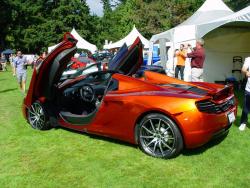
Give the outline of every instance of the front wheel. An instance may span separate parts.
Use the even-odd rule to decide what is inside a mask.
[[[40,130],[46,130],[50,128],[50,127],[47,114],[44,107],[41,103],[37,101],[38,102],[34,102],[28,110],[28,118],[29,124],[30,124],[32,128]]]
[[[183,139],[178,127],[177,126],[171,119],[166,116],[161,114],[153,113],[154,114],[150,114],[146,115],[136,127],[136,133],[137,139],[140,149],[150,156],[161,158],[172,158],[176,156],[180,153],[183,148]]]

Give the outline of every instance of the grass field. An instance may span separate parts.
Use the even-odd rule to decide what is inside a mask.
[[[219,142],[210,143],[198,149],[185,151],[175,159],[167,160],[158,159],[147,156],[136,147],[125,143],[99,137],[95,137],[84,134],[80,134],[61,129],[52,129],[48,131],[39,131],[31,129],[24,119],[21,112],[21,105],[23,96],[19,90],[15,79],[10,72],[0,72],[0,183],[0,187],[37,187],[108,187],[175,187],[250,187],[250,129],[243,132],[238,131],[238,127],[241,110],[240,106],[236,123],[232,127],[227,137]],[[28,78],[32,77],[30,71]]]

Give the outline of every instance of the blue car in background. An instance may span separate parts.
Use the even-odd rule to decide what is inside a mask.
[[[162,66],[152,65],[147,65],[147,58],[144,58],[144,60],[143,64],[137,72],[136,72],[135,76],[141,77],[144,73],[145,70],[150,71],[157,72],[162,74],[166,74],[165,71]],[[117,66],[114,66],[119,63],[127,53],[128,52],[128,48],[126,44],[126,42],[118,51],[116,55],[109,61],[108,66],[110,70],[114,69],[112,68]],[[160,57],[155,55],[158,55],[158,47],[156,47],[153,54],[153,63],[154,63],[160,60]]]
[[[152,61],[153,63],[154,64],[159,61],[160,61],[159,51],[158,53],[159,49],[159,47],[158,46],[154,46],[153,49]],[[146,54],[144,54],[143,63],[143,65],[147,65],[148,57],[148,55]]]

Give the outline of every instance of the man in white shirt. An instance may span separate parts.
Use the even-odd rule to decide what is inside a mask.
[[[245,92],[243,108],[242,113],[241,120],[241,124],[239,128],[240,131],[244,131],[245,130],[248,119],[248,114],[250,111],[250,57],[248,57],[247,59],[246,57],[244,64],[242,68],[242,72],[247,78],[247,83],[245,88]]]

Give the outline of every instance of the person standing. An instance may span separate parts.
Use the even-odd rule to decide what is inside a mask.
[[[203,82],[203,67],[205,59],[205,49],[203,48],[204,44],[204,40],[202,39],[198,39],[196,42],[196,47],[193,51],[191,48],[191,45],[189,45],[189,46],[192,51],[193,52],[187,53],[187,57],[191,58],[191,81],[194,82]]]
[[[26,86],[27,72],[27,67],[28,63],[26,57],[23,56],[21,51],[19,51],[17,52],[17,56],[14,60],[14,74],[16,74],[18,83],[19,83],[20,88],[23,93],[25,93]]]
[[[13,76],[16,76],[15,73],[14,61],[15,57],[14,54],[11,54],[9,58],[10,63],[12,68],[12,72]]]
[[[44,51],[35,62],[34,65],[36,67],[38,67],[41,63],[42,61],[43,63],[43,59],[44,61],[47,56],[47,52]]]
[[[242,131],[244,131],[245,130],[248,119],[248,114],[250,111],[250,57],[246,58],[242,68],[242,73],[247,76],[247,81],[245,89],[244,100],[243,108],[241,117],[239,130]]]
[[[184,80],[184,74],[185,62],[187,54],[183,44],[180,45],[180,50],[176,51],[177,62],[175,69],[175,78],[179,78],[178,77],[180,71],[181,79],[182,80]]]
[[[4,54],[1,54],[0,63],[1,63],[1,67],[2,71],[6,71],[6,59]]]

